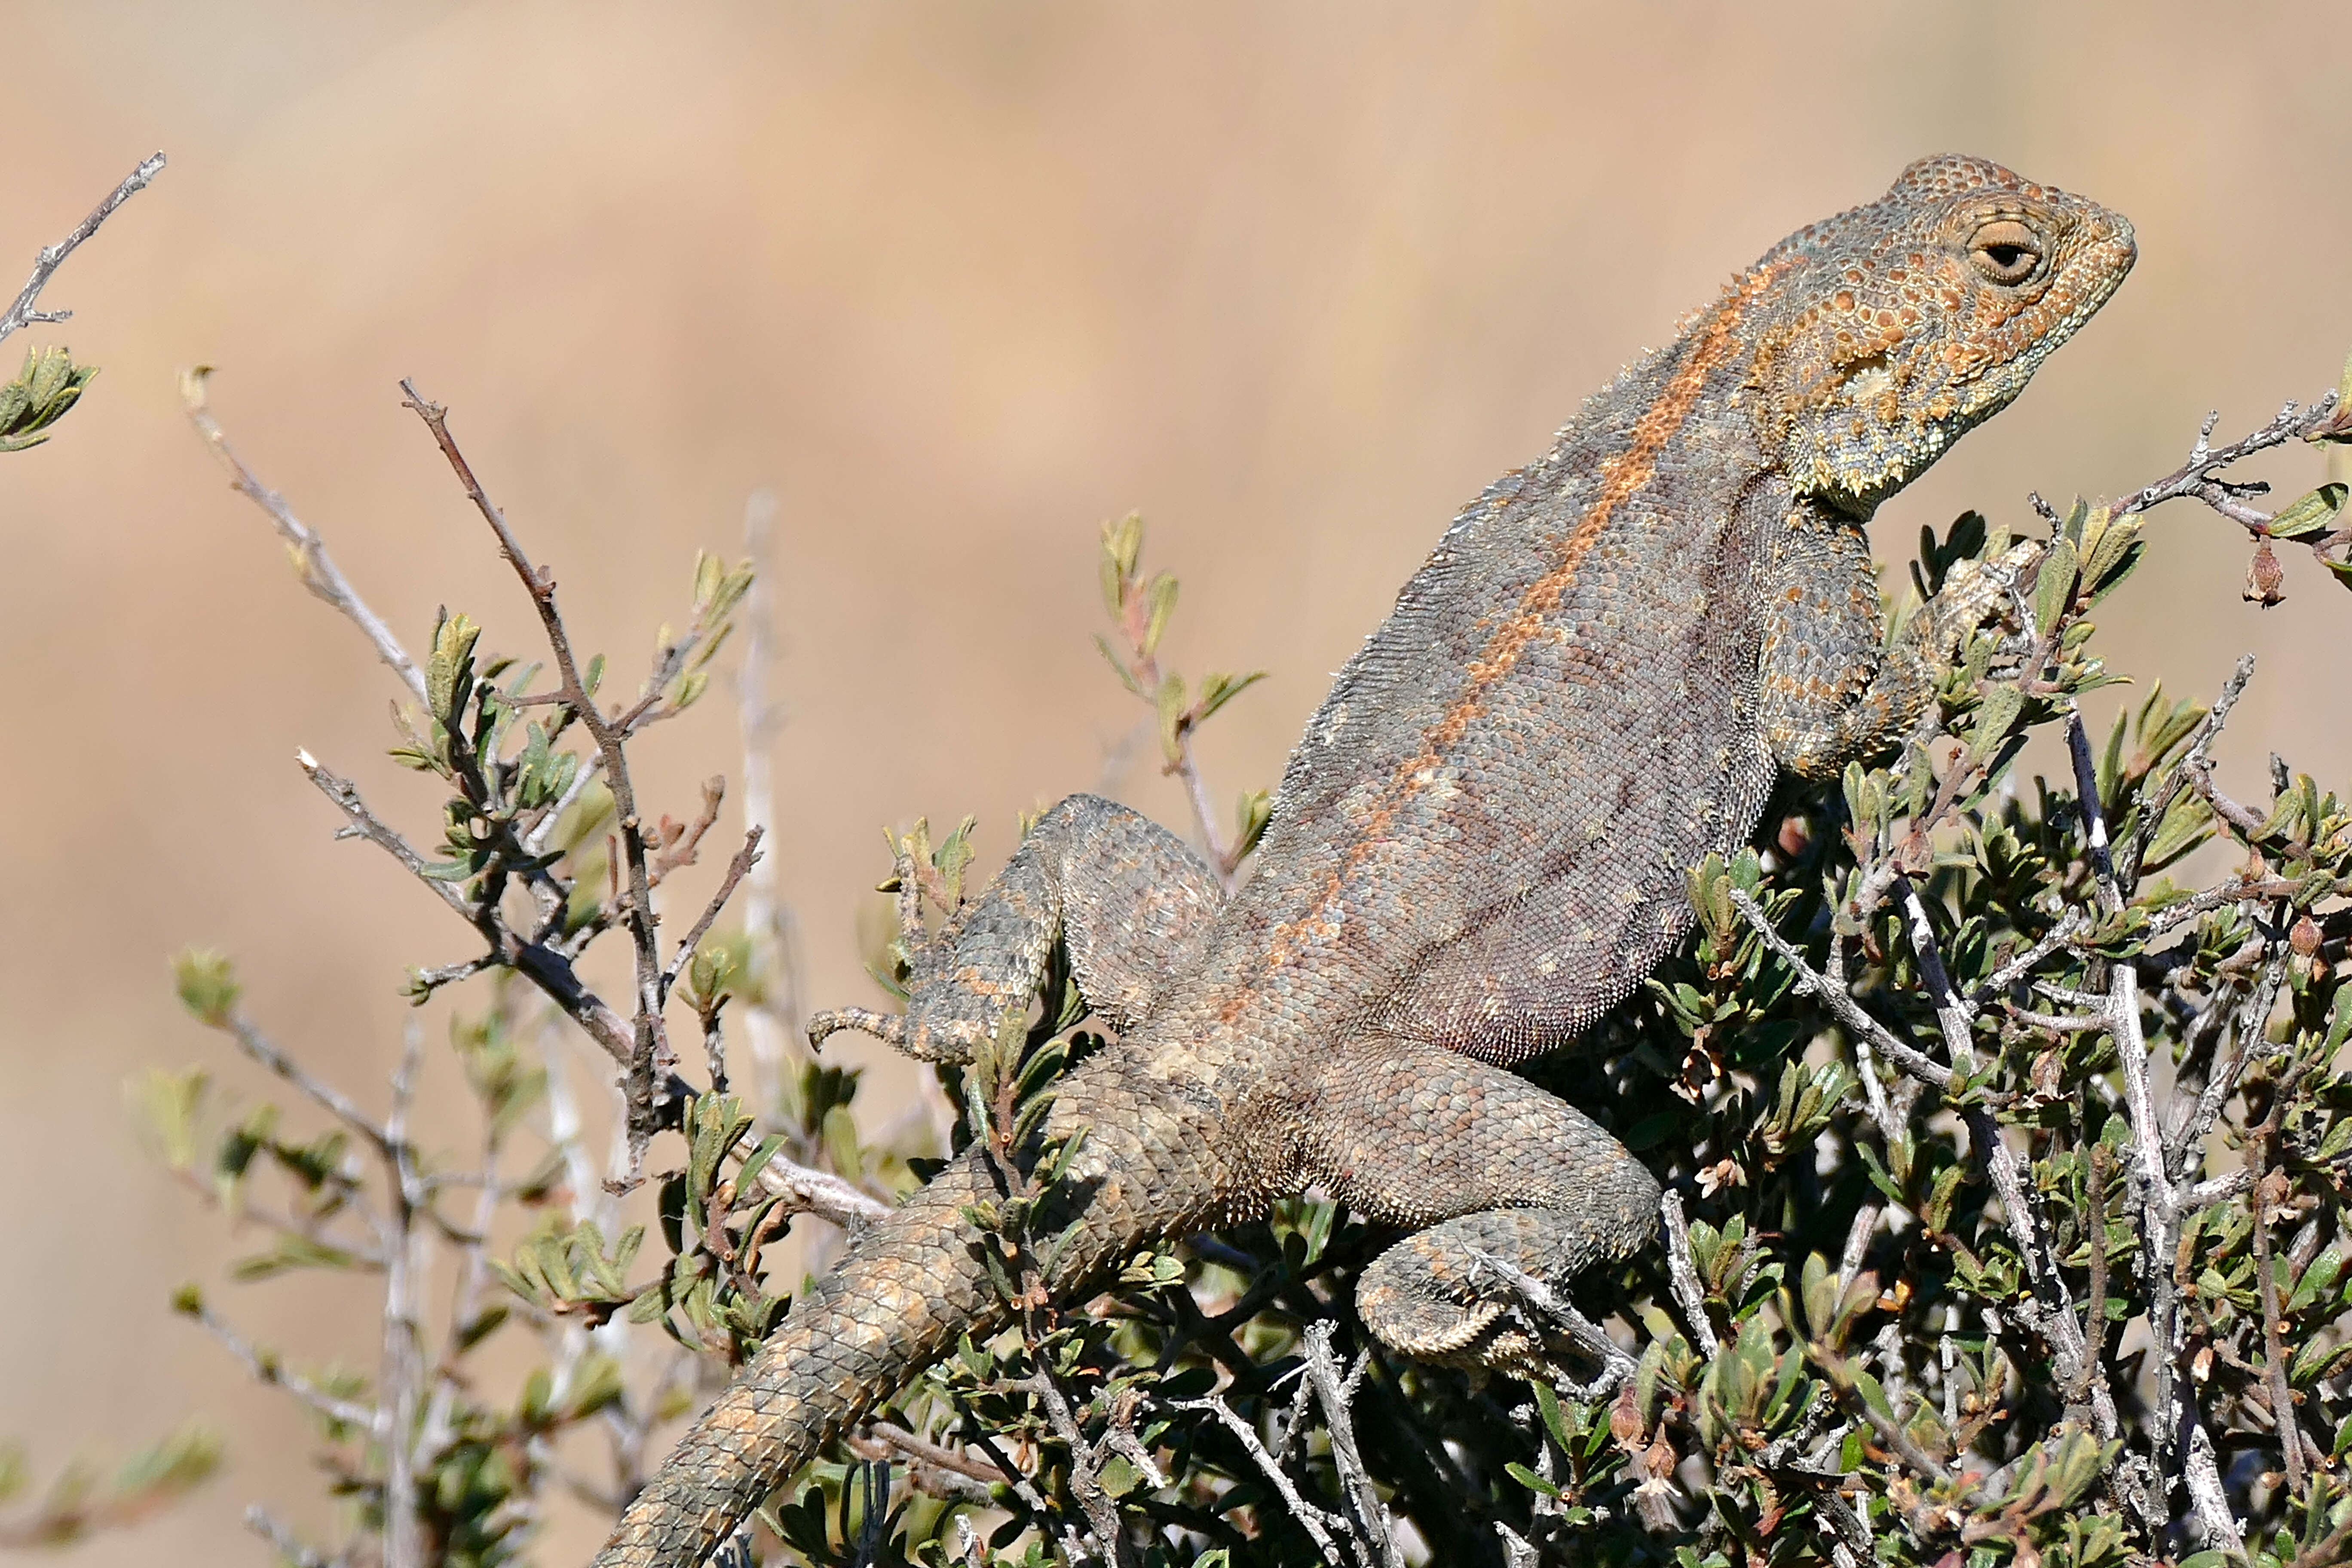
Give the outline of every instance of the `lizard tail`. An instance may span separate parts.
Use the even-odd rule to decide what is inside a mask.
[[[628,1508],[595,1563],[597,1568],[682,1568],[700,1563],[765,1496],[849,1426],[971,1333],[982,1338],[1009,1320],[1009,1310],[990,1280],[964,1208],[998,1192],[977,1151],[968,1151],[861,1238],[839,1267],[803,1293],[751,1364],[700,1419]],[[1210,1215],[1236,1214],[1233,1176],[1206,1126],[1171,1108],[1131,1070],[1108,1070],[1100,1059],[1076,1073],[1055,1104],[1055,1120],[1089,1131],[1071,1174],[1076,1233],[1061,1250],[1048,1287],[1065,1298],[1150,1238],[1199,1226]]]
[[[866,1234],[841,1265],[805,1291],[750,1365],[699,1419],[628,1508],[595,1561],[596,1568],[678,1568],[701,1563],[778,1483],[813,1458],[824,1446],[970,1332],[985,1334],[1008,1315],[979,1261],[962,1206],[995,1194],[985,1173],[970,1153],[944,1169],[895,1213]]]

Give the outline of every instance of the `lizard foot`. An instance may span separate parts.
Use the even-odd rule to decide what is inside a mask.
[[[1167,830],[1113,803],[1084,795],[1069,797],[1040,816],[1001,872],[976,899],[964,900],[961,879],[940,873],[922,827],[894,842],[894,872],[884,889],[897,893],[899,932],[894,949],[902,965],[907,1007],[897,1015],[852,1006],[816,1013],[808,1021],[812,1049],[844,1028],[864,1032],[919,1060],[961,1065],[1014,1019],[1026,1017],[1059,942],[1089,1010],[1120,1030],[1146,1015],[1171,976],[1192,963],[1223,898],[1212,870]],[[926,900],[945,915],[935,931],[923,918]]]
[[[805,1027],[811,1048],[821,1052],[824,1041],[833,1034],[847,1030],[864,1033],[919,1061],[961,1064],[969,1061],[979,1038],[977,1032],[948,1027],[924,1030],[910,1038],[907,1015],[883,1013],[861,1007],[851,1006],[812,1013]]]
[[[1963,561],[1954,565],[1936,595],[1923,609],[1936,617],[1928,641],[1939,659],[1948,662],[1959,657],[1975,629],[1990,620],[2000,619],[2021,626],[2030,620],[2030,596],[2034,578],[2047,548],[2043,541],[2027,540],[2015,542],[1996,558]]]
[[[1631,1364],[1624,1352],[1555,1292],[1545,1278],[1565,1278],[1596,1255],[1628,1248],[1647,1234],[1646,1215],[1569,1215],[1538,1208],[1488,1212],[1464,1216],[1407,1237],[1377,1258],[1360,1281],[1357,1306],[1365,1324],[1382,1342],[1417,1360],[1559,1385],[1604,1389],[1619,1381]],[[1571,1373],[1570,1354],[1577,1361],[1601,1363],[1601,1379],[1590,1384]]]

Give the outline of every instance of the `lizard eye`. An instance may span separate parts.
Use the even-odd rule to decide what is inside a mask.
[[[1994,283],[2007,286],[2023,283],[2036,273],[2042,260],[2039,240],[2024,224],[2010,220],[1990,222],[1978,230],[1971,242],[1969,258],[1979,273]]]

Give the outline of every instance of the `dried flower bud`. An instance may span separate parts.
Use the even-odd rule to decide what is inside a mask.
[[[1627,1382],[1611,1412],[1610,1426],[1612,1438],[1620,1447],[1631,1451],[1636,1445],[1643,1431],[1643,1424],[1636,1401],[1633,1383]]]
[[[2242,596],[2244,600],[2269,607],[2282,602],[2284,572],[2273,552],[2269,539],[2258,539],[2249,567]]]

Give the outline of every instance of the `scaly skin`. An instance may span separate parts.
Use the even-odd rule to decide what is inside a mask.
[[[1146,1241],[1260,1213],[1276,1198],[1318,1181],[1371,1219],[1415,1228],[1364,1273],[1358,1305],[1371,1331],[1409,1355],[1529,1376],[1554,1371],[1539,1331],[1473,1262],[1484,1251],[1553,1284],[1643,1245],[1655,1226],[1655,1181],[1601,1126],[1506,1068],[1571,1040],[1627,994],[1688,929],[1685,868],[1748,838],[1778,770],[1822,777],[1894,742],[1918,714],[1954,654],[2001,598],[1994,572],[1962,569],[1889,649],[1863,525],[1873,509],[2021,390],[2035,367],[2112,294],[2134,259],[2130,225],[2113,213],[1977,159],[1915,163],[1885,197],[1790,236],[1589,403],[1538,461],[1499,480],[1462,513],[1317,713],[1287,767],[1253,879],[1232,900],[1173,837],[1111,803],[1075,796],[1044,817],[992,888],[918,952],[908,1016],[823,1015],[811,1033],[858,1026],[922,1056],[956,1058],[1031,999],[1054,943],[1066,942],[1081,991],[1121,1036],[1063,1085],[1050,1125],[1090,1133],[1052,1222],[1085,1225],[1049,1285],[1071,1296]],[[985,1184],[968,1161],[940,1175],[809,1293],[628,1510],[599,1561],[609,1567],[698,1562],[770,1489],[954,1342],[1003,1320],[958,1212]]]

